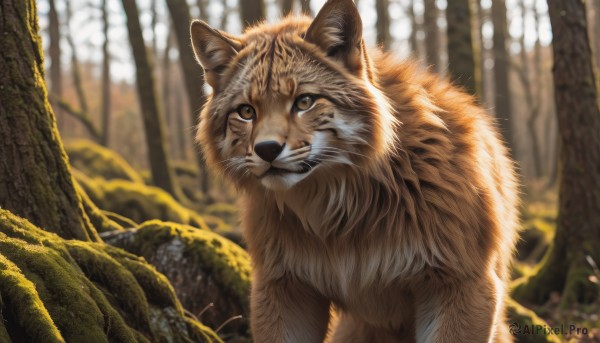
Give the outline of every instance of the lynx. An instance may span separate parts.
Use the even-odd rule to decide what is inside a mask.
[[[250,322],[255,342],[511,342],[503,314],[509,268],[518,227],[517,186],[513,164],[491,117],[465,92],[409,61],[400,61],[391,55],[364,46],[360,14],[352,0],[328,0],[315,19],[288,17],[276,24],[261,24],[248,28],[240,38],[211,28],[204,22],[194,21],[191,26],[192,46],[212,91],[202,112],[197,136],[209,166],[240,190],[244,235],[254,265]]]

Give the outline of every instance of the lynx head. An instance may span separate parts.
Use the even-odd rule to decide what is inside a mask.
[[[307,18],[287,18],[275,25],[262,24],[246,31],[242,37],[236,37],[213,29],[203,22],[194,20],[191,27],[192,44],[198,61],[204,69],[206,80],[213,90],[202,112],[197,139],[203,147],[208,164],[240,185],[262,184],[266,188],[277,191],[289,190],[302,181],[318,175],[334,175],[337,168],[361,168],[386,153],[392,139],[393,116],[389,113],[388,104],[375,85],[375,77],[362,38],[362,22],[353,0],[329,0],[312,22]]]

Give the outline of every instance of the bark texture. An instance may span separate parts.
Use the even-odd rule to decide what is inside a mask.
[[[26,218],[34,224],[68,239],[99,240],[96,232],[90,223],[81,204],[81,200],[75,189],[65,153],[59,137],[55,118],[49,103],[44,81],[43,64],[43,57],[35,4],[33,1],[13,0],[0,2],[0,33],[0,71],[0,144],[0,207]]]
[[[180,193],[170,167],[163,138],[163,119],[157,101],[155,86],[152,70],[152,62],[148,55],[139,20],[139,13],[135,0],[123,0],[122,3],[127,19],[127,27],[136,67],[136,81],[139,97],[145,130],[145,134],[153,183],[157,186],[162,188],[176,197],[180,197]]]
[[[263,0],[239,0],[240,15],[243,27],[245,28],[261,21],[266,17],[266,12],[265,5]]]
[[[472,94],[476,94],[475,65],[475,59],[472,41],[471,26],[471,12],[469,4],[469,0],[454,0],[448,2],[446,13],[448,25],[447,27],[448,45],[448,58],[450,77],[454,83],[463,87],[467,91]]]
[[[597,264],[600,259],[600,174],[600,110],[598,106],[598,95],[593,72],[592,57],[586,24],[585,4],[578,0],[553,0],[548,2],[553,38],[555,100],[559,127],[560,150],[559,161],[560,180],[559,185],[559,214],[557,222],[557,230],[552,248],[546,257],[539,272],[526,283],[516,289],[514,294],[517,300],[539,303],[545,302],[549,297],[550,293],[556,291],[562,294],[561,304],[565,307],[577,302],[586,303],[596,300],[599,294],[599,287],[587,279],[593,272],[586,258],[592,258]]]
[[[509,75],[510,61],[506,46],[508,34],[507,21],[507,10],[505,0],[496,0],[492,2],[492,20],[494,29],[493,40],[494,68],[495,92],[495,113],[502,133],[505,141],[510,149],[514,153],[515,149],[512,126],[511,101],[509,86]]]

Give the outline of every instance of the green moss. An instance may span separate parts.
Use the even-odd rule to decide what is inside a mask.
[[[527,327],[530,329],[537,326],[548,327],[548,324],[541,319],[532,311],[524,307],[511,299],[507,299],[508,318],[508,322],[514,333],[515,341],[519,343],[558,343],[562,341],[558,336],[554,335],[532,334],[528,334],[524,333]]]
[[[190,226],[156,220],[141,223],[139,229],[128,231],[106,238],[107,242],[143,257],[155,266],[171,280],[185,308],[196,314],[210,302],[214,302],[215,308],[202,316],[204,322],[214,327],[219,325],[232,316],[240,314],[246,317],[249,312],[248,296],[250,287],[251,271],[250,259],[247,253],[237,245],[215,233],[207,230],[199,230]],[[245,335],[247,331],[247,321],[232,324],[229,332]],[[176,270],[171,266],[178,265]]]
[[[116,213],[108,211],[101,211],[106,217],[112,220],[117,223],[123,227],[128,228],[132,228],[137,227],[138,224],[132,220],[126,217]]]
[[[123,226],[119,223],[113,220],[103,213],[91,200],[81,186],[76,183],[76,189],[81,197],[84,210],[86,214],[95,228],[97,232],[101,233],[115,231],[120,231],[124,230]]]
[[[62,239],[58,236],[44,231],[7,211],[0,210],[0,276],[1,312],[4,320],[5,330],[0,329],[0,341],[7,334],[12,341],[63,342],[172,342],[191,341],[193,337],[211,337],[207,342],[219,341],[212,332],[199,324],[195,326],[187,324],[191,319],[187,318],[171,287],[164,277],[142,259],[105,244]]]
[[[137,183],[143,183],[143,179],[118,153],[89,141],[80,140],[67,143],[65,147],[70,160],[71,166],[79,170],[90,177],[100,177],[107,180],[116,179],[121,179]]]
[[[13,263],[4,256],[0,254],[0,291],[7,301],[2,303],[3,315],[9,315],[12,319],[12,321],[17,322],[24,333],[28,333],[29,337],[37,341],[50,342],[64,342],[64,339],[53,322],[51,317],[39,296],[33,283],[24,276],[20,268]],[[1,336],[8,336],[9,334],[5,327]],[[19,335],[18,331],[13,329],[13,335]],[[0,238],[4,241],[6,238],[3,234]],[[18,311],[15,310],[18,305]],[[8,342],[11,340],[2,340]]]
[[[97,205],[103,210],[112,212],[130,219],[135,222],[141,222],[153,219],[157,219],[190,225],[199,228],[208,230],[209,228],[202,216],[178,203],[170,194],[159,188],[121,180],[105,181],[101,179],[96,179],[92,180],[83,178],[80,181],[83,189],[92,189],[92,192],[98,194],[98,199],[94,200]]]

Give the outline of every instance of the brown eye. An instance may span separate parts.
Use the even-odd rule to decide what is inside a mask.
[[[294,109],[297,111],[305,111],[309,109],[313,106],[315,99],[314,95],[309,95],[306,94],[299,96],[296,100],[294,104]]]
[[[254,108],[249,105],[241,105],[238,109],[238,113],[241,118],[245,120],[253,120],[256,118],[256,114]]]

